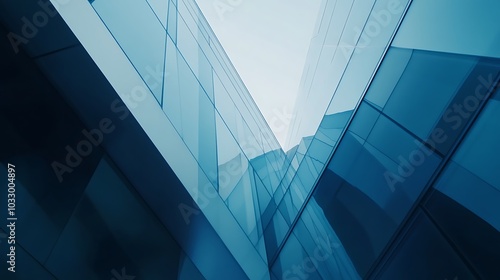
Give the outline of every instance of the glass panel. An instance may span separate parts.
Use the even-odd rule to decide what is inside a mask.
[[[300,241],[308,255],[314,258],[316,268],[323,279],[361,279],[354,266],[350,258],[337,235],[330,226],[323,210],[316,202],[313,197],[305,209],[294,230],[295,235],[300,237]]]
[[[162,24],[164,28],[168,25],[166,25],[167,19],[167,10],[170,8],[168,7],[171,2],[170,0],[164,0],[166,1],[160,0],[147,0],[151,8],[152,8],[158,19]]]
[[[272,269],[273,273],[278,276],[278,279],[315,279],[320,280],[322,279],[317,272],[316,267],[317,260],[313,257],[311,257],[305,252],[295,235],[291,234],[280,255]]]
[[[415,222],[393,257],[387,267],[381,274],[380,279],[454,279],[477,279],[462,261],[455,250],[450,246],[439,232],[425,215],[420,214]]]
[[[280,212],[283,213],[284,218],[288,225],[291,225],[295,218],[299,210],[299,209],[295,207],[292,202],[291,194],[290,193],[290,188],[284,195],[279,206]]]
[[[136,193],[132,192],[105,159],[100,162],[86,189],[84,194],[71,218],[66,226],[46,263],[46,265],[57,278],[64,279],[91,279],[112,278],[115,270],[117,274],[125,270],[127,275],[148,279],[167,278],[177,278],[181,258],[181,250],[178,244],[165,228],[143,203]],[[193,265],[194,273],[200,275]],[[135,238],[140,235],[144,238]]]
[[[194,36],[199,36],[198,29],[193,30],[194,34],[188,29],[184,21],[180,19],[178,27],[177,47],[182,54],[184,58],[195,75],[200,82],[203,88],[213,102],[213,93],[212,70],[211,66],[208,60],[203,51],[198,44]]]
[[[178,69],[180,64],[184,63],[182,59],[179,55],[178,51],[170,36],[167,36],[166,65],[166,70],[163,99],[163,109],[174,126],[180,135],[182,135],[181,93],[181,81]]]
[[[449,197],[462,205],[500,231],[500,218],[497,214],[497,201],[500,200],[500,181],[498,175],[499,157],[500,151],[499,146],[500,136],[498,132],[500,129],[498,119],[500,115],[500,102],[492,98],[489,102],[456,153],[449,165],[437,184],[436,188]]]
[[[27,279],[50,280],[54,280],[58,279],[44,267],[43,267],[41,263],[36,260],[22,247],[18,245],[15,250],[15,261],[14,272],[9,271],[7,270],[10,265],[5,265],[0,273],[1,279]],[[0,259],[3,263],[9,263],[7,254],[11,254],[10,253],[7,248],[11,245],[4,245],[6,249],[4,250],[2,247],[2,255]],[[9,236],[0,229],[0,237],[6,238],[2,236]]]
[[[198,270],[190,258],[183,252],[181,254],[179,267],[178,280],[205,280],[205,278]]]
[[[391,236],[411,208],[437,166],[439,162],[439,158],[395,124],[380,115],[366,141],[353,133],[349,132],[343,138],[328,168],[330,170],[324,173],[314,195],[315,199],[327,215],[329,221],[350,256],[360,275],[364,275],[385,246]],[[370,116],[362,112],[355,117],[362,119]]]
[[[444,234],[466,257],[466,258],[480,275],[482,279],[496,279],[500,274],[500,268],[497,261],[500,259],[500,236],[498,228],[491,226],[487,221],[492,219],[483,218],[492,216],[499,211],[494,209],[500,200],[500,196],[499,192],[493,192],[493,189],[477,178],[472,179],[470,173],[463,176],[460,174],[465,170],[456,170],[456,172],[450,172],[449,176],[445,175],[445,177],[457,179],[447,180],[443,178],[444,182],[440,183],[440,191],[434,191],[432,195],[425,205],[429,214]],[[449,195],[452,188],[455,189],[464,189],[463,195]],[[492,207],[485,207],[481,211],[477,211],[480,204],[488,205]],[[447,194],[440,192],[445,190]],[[477,202],[476,206],[471,202]],[[483,215],[490,212],[491,214]]]
[[[172,4],[172,1],[169,1],[170,3],[168,11],[168,22],[167,31],[170,36],[173,40],[175,42],[177,42],[177,29],[178,15],[176,7]]]
[[[187,145],[191,152],[195,157],[214,185],[217,185],[217,172],[215,122],[215,111],[212,103],[198,82],[193,73],[176,48],[169,37],[167,45],[167,63],[166,67],[167,73],[166,77],[163,109]]]
[[[500,101],[494,99],[490,100],[482,112],[480,117],[475,123],[473,128],[469,133],[454,157],[454,161],[461,165],[493,187],[500,191],[500,177],[498,173],[500,164],[500,121]]]
[[[260,179],[256,174],[254,171],[255,184],[256,194],[257,192],[259,205],[260,210],[260,214],[263,215],[269,204],[271,200],[271,197],[268,191],[265,187]]]
[[[376,73],[377,73],[371,84],[364,100],[368,101],[378,107],[378,109],[382,110],[404,72],[413,53],[413,49],[393,48],[389,49],[385,56],[381,65]]]
[[[289,229],[289,227],[286,222],[279,210],[274,213],[271,221],[266,228],[264,232],[266,246],[267,254],[267,259],[270,260],[277,252],[278,247],[282,242],[285,236]]]
[[[393,43],[394,46],[443,52],[468,54],[472,55],[487,56],[500,58],[500,50],[497,45],[500,45],[500,38],[496,22],[497,13],[500,9],[500,2],[493,0],[485,0],[479,5],[473,2],[465,1],[453,2],[453,5],[446,1],[442,1],[438,2],[429,0],[423,1],[414,1],[411,6],[403,22]]]
[[[353,111],[349,109],[349,111],[325,115],[316,134],[316,137],[331,146],[334,146],[339,139],[342,132],[346,126],[349,119]]]
[[[1,95],[3,100],[0,111],[0,123],[2,127],[2,136],[0,140],[0,175],[3,181],[0,190],[1,204],[3,208],[0,212],[0,218],[3,222],[0,226],[5,232],[10,232],[7,227],[8,208],[8,164],[14,164],[16,172],[15,181],[15,196],[18,206],[15,212],[16,218],[16,236],[18,259],[16,274],[21,278],[25,275],[30,275],[31,262],[43,263],[47,259],[83,193],[103,154],[103,150],[96,146],[107,137],[98,122],[90,124],[91,128],[86,127],[35,65],[26,57],[20,55],[7,59],[11,66],[8,76],[2,78],[3,89]],[[4,261],[7,255],[8,241],[0,230],[1,259],[3,266],[0,275],[8,274],[7,265]],[[108,115],[111,119],[105,118],[98,120],[104,123],[115,121],[114,116]],[[25,259],[21,247],[30,257]],[[35,264],[33,270],[38,271]],[[111,112],[105,110],[106,114]]]
[[[252,176],[249,174],[253,174],[253,170],[247,169],[227,199],[227,203],[229,208],[245,232],[250,235],[255,228],[256,230],[257,223],[260,219],[259,206]],[[257,239],[261,234],[262,228],[256,232],[258,236],[254,236],[251,239],[254,244],[257,244]]]
[[[465,79],[469,74],[477,62],[477,58],[437,53],[427,52],[415,51],[412,56],[384,109],[385,113],[414,133],[422,139],[427,139],[435,125],[442,115],[445,109],[455,95]]]
[[[309,148],[308,155],[312,158],[316,160],[323,165],[328,160],[333,149],[333,148],[315,137],[312,142],[310,147]],[[320,172],[320,170],[317,171]]]
[[[363,139],[367,139],[375,124],[379,118],[380,112],[376,110],[365,102],[362,102],[356,113],[356,116],[351,123],[349,127],[350,131],[358,136]]]
[[[93,6],[116,40],[159,102],[161,102],[162,98],[164,59],[166,42],[166,34],[165,30],[146,1],[123,0],[125,1],[109,0],[111,1],[94,1]]]
[[[217,154],[219,174],[219,193],[224,201],[226,200],[248,168],[248,161],[244,156],[240,148],[219,116],[216,117],[217,123]]]

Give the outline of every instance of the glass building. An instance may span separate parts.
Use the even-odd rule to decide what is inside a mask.
[[[0,152],[2,185],[1,189],[0,279],[274,279],[500,279],[500,124],[500,48],[500,31],[496,19],[500,6],[499,1],[324,0],[309,51],[288,140],[291,149],[283,151],[194,0],[96,0],[0,1],[1,92],[0,119],[3,128]],[[15,187],[7,180],[15,173]]]

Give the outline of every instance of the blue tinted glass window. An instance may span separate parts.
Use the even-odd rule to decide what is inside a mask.
[[[259,207],[257,194],[254,187],[253,176],[249,176],[254,172],[250,169],[245,172],[240,178],[239,181],[230,194],[227,199],[227,205],[245,232],[249,235],[253,233],[251,240],[256,244],[257,243],[257,239],[261,234],[262,229],[260,227],[256,228],[260,219]]]
[[[386,245],[398,226],[403,220],[440,162],[440,158],[405,130],[384,116],[377,117],[375,109],[366,108],[359,111],[360,115],[355,115],[353,123],[360,122],[349,128],[368,138],[366,140],[349,131],[345,134],[328,167],[329,171],[323,174],[314,196],[316,200],[325,213],[331,225],[347,251],[360,275],[364,275]]]
[[[500,102],[495,99],[491,99],[488,103],[484,110],[468,135],[459,148],[445,172],[438,183],[436,188],[468,209],[486,221],[498,230],[500,230],[500,220],[495,209],[498,208],[498,199],[500,199],[500,182],[498,174],[499,159],[500,149],[498,144],[500,140],[500,126],[498,120],[500,116]]]
[[[88,185],[82,198],[58,240],[45,264],[59,278],[84,279],[99,279],[108,274],[111,279],[113,269],[119,271],[122,267],[126,267],[126,271],[131,275],[147,279],[164,278],[174,278],[178,275],[179,266],[182,261],[181,250],[178,244],[150,210],[143,202],[126,184],[107,161],[103,159],[99,164]],[[192,267],[191,274],[200,276],[196,268]],[[142,236],[145,238],[137,238],[133,236]],[[67,258],[70,253],[73,257]],[[80,272],[75,275],[76,269]]]
[[[382,63],[378,70],[376,75],[370,86],[365,98],[365,100],[370,102],[380,109],[384,108],[388,99],[399,81],[407,66],[413,53],[413,50],[400,48],[390,48],[386,54]]]
[[[476,279],[476,277],[472,274],[453,248],[449,245],[445,239],[425,215],[421,214],[417,219],[393,257],[388,266],[380,275],[378,279]]]
[[[356,113],[356,116],[349,126],[350,131],[363,139],[367,139],[374,125],[380,116],[380,112],[375,109],[367,104],[366,102],[362,102]]]
[[[470,171],[490,185],[500,191],[500,177],[498,173],[500,165],[500,121],[500,101],[493,99],[487,104],[473,128],[467,136],[454,157],[454,161]]]
[[[162,100],[163,77],[166,40],[166,32],[154,13],[146,1],[139,1],[127,0],[125,1],[97,1],[93,3],[93,6],[120,46],[159,102]]]
[[[325,279],[361,279],[349,256],[336,233],[332,229],[321,207],[316,203],[315,198],[312,198],[304,210],[294,229],[294,234],[300,237],[300,241],[307,254],[313,258],[319,274]]]
[[[190,150],[214,185],[217,183],[216,177],[217,171],[216,149],[215,112],[214,106],[206,94],[186,62],[181,55],[169,37],[167,43],[166,76],[163,109],[170,120],[187,145]]]
[[[384,109],[385,113],[410,130],[422,139],[427,139],[432,129],[441,116],[443,112],[463,82],[477,62],[477,58],[466,57],[437,53],[415,51],[407,65],[404,72],[391,95]]]
[[[267,226],[264,232],[268,260],[272,258],[277,253],[278,247],[283,241],[285,236],[289,229],[289,227],[286,222],[279,210],[276,210],[270,222]]]
[[[478,209],[477,205],[494,205],[500,198],[497,191],[496,195],[485,183],[469,174],[464,170],[457,169],[449,174],[442,184],[449,184],[446,187],[440,186],[440,191],[434,191],[429,199],[426,201],[425,206],[429,214],[444,234],[456,247],[460,253],[464,254],[475,270],[480,275],[482,279],[497,279],[500,275],[500,268],[497,260],[500,260],[500,235],[498,229],[494,227],[490,224],[492,216],[499,211],[486,207],[482,209]],[[450,192],[451,188],[462,189],[462,191],[457,191],[452,194]],[[471,204],[474,202],[478,203],[475,205]]]

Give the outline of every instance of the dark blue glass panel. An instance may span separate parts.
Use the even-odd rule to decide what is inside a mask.
[[[465,205],[461,204],[440,191],[435,191],[425,205],[430,215],[442,232],[448,238],[474,269],[483,279],[496,279],[500,278],[500,268],[498,265],[500,258],[500,235],[499,231],[488,223],[481,217],[474,213]],[[497,194],[494,198],[489,198],[482,196],[476,201],[479,203],[483,203],[488,205],[497,204],[500,198]],[[452,188],[461,188],[466,184],[475,183],[479,183],[479,179],[474,182],[464,181],[464,184],[459,184],[451,185]],[[480,188],[478,191],[470,191],[468,194],[472,200],[478,196],[475,192],[481,192]],[[493,215],[499,212],[490,209],[487,210]],[[463,180],[463,177],[457,176],[459,180]],[[477,187],[482,188],[479,184]]]
[[[494,85],[495,88],[497,89],[495,94],[494,94],[492,98],[496,100],[499,100],[500,102],[500,91],[499,86],[500,88],[500,83],[497,81]]]
[[[14,272],[8,270],[9,264],[7,264],[8,259],[7,254],[11,254],[9,250],[10,245],[7,245],[7,239],[4,239],[3,235],[7,235],[0,228],[0,241],[2,241],[1,245],[0,254],[0,261],[2,261],[2,268],[0,271],[0,279],[28,279],[51,280],[56,280],[56,277],[54,276],[42,266],[42,264],[36,260],[27,252],[24,249],[18,242],[15,250],[15,263]]]
[[[500,210],[498,203],[500,199],[500,192],[495,188],[467,169],[454,162],[450,162],[445,171],[436,185],[435,188],[480,217],[492,226],[498,230],[500,230],[500,217],[498,213]]]
[[[177,279],[180,280],[204,280],[206,279],[198,270],[194,264],[188,256],[183,252],[181,254],[179,266],[179,271]]]
[[[360,275],[364,275],[382,251],[421,193],[428,180],[435,170],[440,160],[437,156],[400,127],[385,117],[381,116],[377,118],[377,114],[373,108],[364,107],[352,122],[357,124],[349,128],[368,138],[366,140],[351,132],[346,133],[318,185],[314,197],[318,204],[323,210],[329,222],[347,251]],[[363,122],[372,123],[371,127]]]
[[[16,224],[16,241],[37,261],[42,263],[46,260],[65,225],[75,208],[97,165],[103,154],[102,149],[91,143],[106,138],[99,128],[99,123],[89,129],[82,122],[49,82],[36,67],[35,64],[19,53],[18,55],[4,60],[6,64],[1,66],[4,75],[0,75],[0,82],[2,86],[0,108],[0,124],[2,128],[2,136],[0,140],[0,176],[3,182],[0,188],[1,205],[0,218],[6,222],[8,193],[7,168],[9,163],[16,166],[16,202],[18,206],[15,213],[18,220]],[[3,222],[0,227],[6,231],[7,223]],[[6,248],[7,241],[0,243],[2,248]],[[62,74],[54,71],[53,75]],[[4,265],[1,270],[7,270]]]
[[[459,147],[444,173],[438,182],[436,186],[438,190],[470,211],[485,221],[498,231],[500,230],[500,219],[497,214],[499,209],[497,201],[500,199],[500,181],[498,172],[500,149],[498,144],[500,140],[500,126],[498,120],[500,116],[500,102],[495,99],[491,99],[487,104],[467,136]]]
[[[448,244],[446,240],[425,215],[420,214],[392,258],[390,260],[388,265],[377,279],[411,279],[476,279],[475,275],[471,273],[452,247]]]
[[[366,101],[411,132],[442,154],[447,154],[463,130],[483,103],[487,93],[493,86],[494,81],[500,71],[500,60],[473,56],[416,50],[410,50],[395,48],[391,48],[385,58],[371,85],[366,97]]]
[[[496,59],[480,58],[476,65],[465,79],[455,95],[447,107],[442,116],[438,121],[426,141],[429,145],[439,151],[443,154],[447,154],[450,149],[453,145],[458,137],[480,109],[486,101],[489,92],[494,90],[494,82],[500,72],[500,60]]]
[[[340,177],[329,170],[327,170],[320,181],[316,191],[314,194],[314,198],[323,211],[328,222],[335,232],[343,245],[359,274],[364,275],[378,256],[397,226],[396,222],[378,205],[364,193],[346,182]]]
[[[385,113],[414,133],[422,139],[427,139],[433,127],[463,82],[477,62],[477,58],[471,57],[429,52],[415,51],[398,83],[395,87],[384,109]]]
[[[102,160],[92,178],[76,210],[66,226],[46,263],[47,268],[51,270],[59,279],[110,279],[125,270],[127,274],[145,279],[168,278],[176,278],[180,267],[182,267],[181,249],[165,228],[134,191],[132,191],[106,160]],[[199,274],[193,266],[192,273]]]
[[[500,165],[500,101],[493,99],[488,102],[480,116],[454,156],[453,160],[480,178],[500,192],[500,177],[498,173]]]

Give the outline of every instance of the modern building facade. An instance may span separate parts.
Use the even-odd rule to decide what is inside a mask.
[[[500,277],[499,160],[500,71],[499,30],[495,20],[500,4],[492,0],[480,4],[463,1],[324,1],[302,79],[299,100],[289,139],[292,149],[282,150],[194,0],[93,0],[42,0],[27,2],[1,1],[2,86],[1,121],[4,130],[1,149],[2,177],[15,172],[15,215],[7,211],[11,188],[2,188],[2,220],[15,217],[15,229],[2,225],[2,279],[448,279],[496,279]],[[15,240],[15,273],[9,271],[11,256],[9,240]]]

